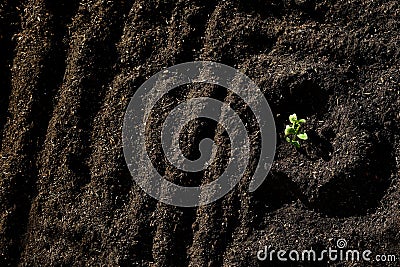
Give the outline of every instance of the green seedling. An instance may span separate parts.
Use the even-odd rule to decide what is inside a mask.
[[[306,122],[306,120],[304,119],[298,119],[296,114],[293,114],[289,116],[289,121],[293,124],[291,125],[287,125],[285,131],[286,141],[290,143],[296,147],[296,148],[300,148],[300,144],[299,140],[307,140],[308,138],[307,134],[306,133],[301,131],[300,129],[302,124]]]

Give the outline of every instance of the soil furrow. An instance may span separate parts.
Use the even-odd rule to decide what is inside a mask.
[[[64,62],[62,42],[63,22],[58,21],[59,18],[49,15],[51,11],[43,1],[28,1],[23,7],[24,12],[21,16],[22,24],[22,30],[16,37],[17,41],[16,54],[14,60],[14,67],[11,72],[12,76],[12,88],[9,105],[10,119],[6,126],[2,147],[2,162],[3,168],[1,183],[2,189],[1,193],[6,205],[2,206],[4,216],[2,220],[4,238],[2,247],[4,264],[16,263],[19,259],[23,244],[25,230],[28,219],[31,201],[36,193],[36,182],[38,175],[37,164],[36,160],[40,151],[52,108],[52,99],[57,88],[61,81],[63,71],[62,67]],[[20,226],[17,230],[12,228],[17,222]],[[35,61],[29,62],[25,59],[30,57]],[[14,168],[18,165],[22,167],[19,171]]]
[[[40,233],[56,243],[61,242],[56,246],[56,250],[63,251],[72,242],[71,237],[81,239],[86,238],[81,227],[72,225],[67,228],[68,223],[77,219],[78,214],[63,214],[55,211],[52,207],[57,207],[61,201],[70,201],[74,198],[75,204],[81,203],[80,198],[81,190],[90,180],[91,176],[88,164],[88,159],[91,153],[90,144],[90,135],[85,133],[92,131],[92,121],[100,107],[102,99],[112,76],[107,76],[113,72],[117,56],[115,49],[115,44],[120,38],[123,21],[123,16],[118,15],[117,10],[124,9],[124,5],[100,2],[94,4],[90,2],[81,2],[78,9],[72,8],[71,15],[75,15],[71,24],[63,22],[68,26],[68,32],[65,36],[68,47],[66,59],[67,64],[62,85],[54,104],[55,107],[48,128],[43,152],[40,159],[40,172],[38,186],[39,195],[35,199],[32,209],[32,213],[40,212],[30,220],[29,229],[33,231],[28,237],[28,243],[25,254],[42,255],[35,257],[25,257],[26,264],[31,265],[44,256],[51,262],[56,263],[60,255],[41,253],[53,247],[48,247],[48,242],[35,236]],[[52,234],[51,229],[58,229],[64,228],[70,237],[63,240]],[[67,128],[66,132],[60,129],[60,125]],[[91,64],[87,64],[86,58],[91,59]],[[95,233],[87,238],[96,238]],[[92,190],[90,194],[97,194]],[[37,224],[40,220],[43,224]],[[71,105],[72,100],[75,104]]]
[[[11,81],[12,79],[11,68],[14,55],[15,45],[16,47],[15,41],[13,37],[17,32],[19,27],[20,22],[17,9],[19,2],[11,1],[4,1],[0,8],[0,51],[2,51],[2,55],[0,58],[0,128],[0,149],[1,145],[3,136],[3,130],[9,116],[7,111],[11,92]]]

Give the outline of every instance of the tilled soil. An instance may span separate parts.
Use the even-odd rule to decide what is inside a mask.
[[[396,0],[333,1],[296,0],[240,1],[181,1],[27,0],[23,1],[3,0],[0,4],[0,215],[0,266],[265,266],[268,262],[257,261],[257,251],[268,245],[275,249],[298,250],[313,248],[319,251],[335,246],[339,238],[346,239],[350,248],[397,256],[397,263],[361,262],[359,266],[398,266],[400,259],[400,47],[400,3]],[[121,134],[125,110],[136,89],[153,74],[171,65],[196,60],[209,60],[223,63],[241,70],[261,88],[274,114],[278,135],[276,157],[270,173],[262,186],[252,194],[247,191],[252,168],[233,191],[215,203],[197,208],[179,208],[158,202],[145,194],[132,180],[123,156]],[[199,140],[211,134],[220,148],[220,158],[206,171],[192,176],[178,172],[159,159],[154,162],[167,179],[182,184],[192,185],[212,181],[221,171],[228,160],[223,155],[230,150],[229,140],[217,126],[203,121],[196,121],[189,125],[181,146],[188,157],[197,157]],[[176,90],[154,109],[152,137],[147,145],[157,158],[161,155],[158,130],[172,104],[195,96],[207,96],[233,103],[241,103],[228,90],[208,85],[191,85]],[[288,116],[294,112],[307,119],[306,130],[310,138],[298,151],[285,142],[283,133]],[[245,106],[239,104],[237,109],[242,118],[252,119]],[[324,262],[315,265],[355,266],[350,262]],[[256,162],[257,149],[252,149],[252,162]],[[257,127],[248,126],[250,132],[257,132]],[[291,265],[312,265],[305,262]]]

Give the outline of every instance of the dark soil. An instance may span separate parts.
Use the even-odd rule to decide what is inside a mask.
[[[337,238],[345,238],[352,249],[368,249],[377,254],[395,254],[399,261],[391,263],[361,263],[357,266],[398,266],[400,261],[400,7],[398,0],[334,1],[296,0],[214,1],[74,0],[1,0],[0,9],[0,266],[265,266],[267,262],[257,261],[256,252],[266,245],[281,249],[324,249],[335,246]],[[121,135],[124,112],[135,91],[147,78],[168,66],[194,60],[218,61],[239,69],[256,82],[262,90],[274,113],[278,136],[276,157],[271,171],[263,185],[253,193],[248,192],[249,171],[234,190],[216,203],[197,208],[179,208],[160,203],[145,194],[132,179],[122,155]],[[181,146],[187,156],[197,158],[199,140],[211,134],[220,146],[220,160],[203,173],[191,176],[178,172],[161,161],[154,162],[166,178],[178,183],[194,184],[210,182],[223,169],[230,146],[226,136],[216,125],[206,121],[195,121],[186,128]],[[153,111],[154,132],[148,144],[157,157],[161,155],[157,129],[170,104],[188,98],[202,95],[237,103],[235,96],[220,88],[204,85],[184,87],[169,96]],[[305,127],[310,139],[298,151],[286,143],[282,134],[289,115],[295,112],[308,121]],[[241,117],[252,119],[245,107],[238,107]],[[316,265],[356,266],[352,263],[322,263]],[[252,162],[256,161],[257,149],[252,149]],[[307,262],[291,264],[308,266]],[[258,131],[249,126],[250,133]]]

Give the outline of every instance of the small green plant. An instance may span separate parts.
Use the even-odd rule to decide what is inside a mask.
[[[296,148],[300,148],[300,144],[299,140],[307,140],[308,138],[307,134],[306,133],[301,131],[300,129],[302,124],[306,122],[306,120],[304,119],[298,119],[296,114],[293,114],[289,116],[289,121],[293,124],[291,125],[287,125],[285,131],[286,141],[290,143],[296,147]]]

